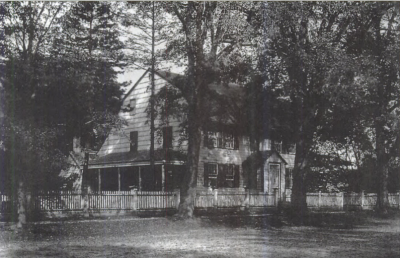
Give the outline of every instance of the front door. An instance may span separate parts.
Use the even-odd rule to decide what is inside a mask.
[[[269,173],[270,177],[269,179],[270,183],[270,187],[269,192],[272,193],[273,193],[275,189],[278,189],[279,192],[280,170],[280,164],[270,164],[269,169]]]

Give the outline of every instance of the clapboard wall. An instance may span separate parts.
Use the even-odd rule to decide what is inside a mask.
[[[130,148],[130,132],[137,131],[138,133],[138,150],[150,150],[150,118],[148,117],[147,110],[150,104],[151,89],[150,76],[150,72],[146,71],[133,88],[125,97],[122,106],[123,108],[128,106],[132,98],[136,100],[136,106],[134,112],[120,110],[119,116],[127,121],[128,124],[121,129],[114,129],[107,138],[98,153],[98,156],[104,156],[108,154],[114,153],[129,152]],[[185,141],[183,144],[179,144],[180,131],[179,124],[181,122],[171,116],[168,119],[168,125],[172,127],[173,135],[173,145],[174,149],[185,148]],[[171,88],[171,85],[165,80],[156,74],[155,77],[155,93],[159,92],[161,88],[166,87]],[[162,148],[162,139],[159,139],[156,132],[155,149]],[[156,118],[155,123],[156,128],[160,125],[161,121]]]

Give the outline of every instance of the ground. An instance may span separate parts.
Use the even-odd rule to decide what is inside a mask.
[[[353,214],[351,219],[344,219],[336,220],[326,215],[321,221],[319,214],[309,220],[314,221],[319,221],[318,225],[306,226],[295,226],[269,215],[243,216],[202,216],[192,220],[182,221],[175,221],[170,218],[137,218],[129,217],[91,220],[81,221],[45,222],[30,224],[26,231],[17,233],[6,223],[1,223],[0,240],[0,257],[12,258],[55,257],[65,258],[72,257],[174,257],[305,257],[400,257],[400,220],[398,215],[383,219],[369,216],[362,220],[353,219],[363,215]]]

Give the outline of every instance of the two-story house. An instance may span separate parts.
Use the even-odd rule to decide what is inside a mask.
[[[87,177],[90,187],[94,191],[126,191],[134,188],[144,191],[171,191],[179,187],[185,168],[187,142],[182,138],[181,119],[176,116],[171,116],[167,122],[156,119],[155,126],[162,129],[157,130],[155,144],[155,171],[150,171],[150,125],[148,113],[151,93],[150,86],[150,74],[149,70],[144,73],[130,90],[125,95],[119,115],[127,121],[127,125],[120,129],[111,131],[98,153],[96,159],[90,161]],[[246,166],[246,162],[254,155],[250,148],[248,137],[239,134],[228,124],[215,123],[215,126],[209,126],[203,134],[200,152],[197,185],[199,190],[204,190],[212,188],[241,191],[247,188],[270,193],[278,191],[280,198],[285,195],[285,185],[290,184],[290,178],[286,174],[287,166],[292,164],[292,154],[284,156],[278,151],[271,149],[271,141],[265,139],[260,146],[263,162],[258,167]],[[163,88],[174,90],[173,78],[180,75],[158,70],[155,74],[155,92],[159,92]],[[223,85],[213,84],[208,87],[217,94],[222,95],[234,96],[240,90],[240,86],[235,84]],[[165,98],[166,103],[169,98]]]

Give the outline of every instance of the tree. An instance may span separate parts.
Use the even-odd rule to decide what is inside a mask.
[[[245,55],[246,51],[239,53],[243,49],[242,45],[251,42],[252,28],[247,20],[250,10],[254,3],[245,3],[237,4],[214,2],[207,2],[201,3],[189,2],[187,3],[171,3],[167,8],[178,20],[183,37],[176,37],[180,34],[174,34],[174,39],[169,41],[169,52],[173,57],[176,52],[179,59],[179,53],[183,53],[187,61],[187,67],[184,80],[176,79],[175,84],[181,92],[187,103],[187,134],[188,140],[187,163],[187,170],[184,176],[181,188],[181,200],[178,214],[182,217],[193,217],[194,199],[197,182],[197,176],[202,130],[207,120],[206,107],[207,86],[213,82],[222,82],[235,81],[236,77],[228,78],[229,71],[234,67],[234,63]]]
[[[260,53],[262,53],[260,66],[263,84],[267,92],[269,101],[265,118],[269,123],[267,131],[271,138],[276,138],[296,144],[296,154],[293,174],[292,201],[292,208],[301,216],[306,207],[306,183],[307,170],[310,164],[314,139],[322,133],[326,125],[325,117],[331,110],[330,96],[335,88],[328,86],[326,78],[336,69],[336,64],[345,57],[341,42],[349,23],[348,9],[351,4],[345,3],[315,3],[309,2],[277,3],[264,3],[264,13],[263,37],[267,39]]]
[[[373,153],[378,182],[378,196],[377,207],[380,212],[386,213],[389,207],[388,192],[388,181],[390,164],[398,158],[400,138],[399,131],[399,97],[400,93],[399,78],[399,33],[398,29],[399,17],[399,3],[369,3],[363,5],[350,27],[348,32],[347,39],[348,44],[347,48],[348,54],[354,56],[354,65],[359,71],[353,71],[355,80],[353,84],[361,97],[358,101],[360,113],[356,122],[365,126],[366,132],[370,133],[368,139],[371,143],[372,147],[371,153]]]
[[[118,3],[94,2],[78,2],[72,4],[61,23],[63,31],[56,39],[55,43],[54,58],[58,60],[65,60],[66,67],[70,73],[66,74],[75,87],[68,86],[64,87],[71,90],[68,95],[72,101],[65,108],[65,116],[68,136],[81,136],[83,145],[87,145],[93,148],[93,129],[104,138],[109,132],[111,127],[121,126],[122,122],[117,115],[121,101],[122,87],[126,87],[128,83],[117,83],[117,76],[127,64],[123,52],[123,45],[120,38],[121,34],[119,28],[120,18],[123,6]],[[80,90],[85,90],[87,94],[81,95]],[[96,145],[102,145],[101,141]]]
[[[86,136],[98,126],[104,129],[118,124],[119,120],[114,117],[120,105],[121,85],[116,82],[116,67],[120,67],[121,56],[118,38],[112,16],[112,6],[104,3],[66,3],[10,2],[1,5],[4,20],[5,36],[2,47],[4,51],[5,65],[4,72],[1,76],[3,80],[4,102],[4,121],[2,131],[4,135],[4,148],[6,164],[10,164],[3,172],[10,181],[13,189],[18,189],[19,209],[19,227],[26,222],[26,192],[57,186],[52,179],[56,178],[61,168],[65,168],[65,155],[68,150],[65,146],[72,136]]]

